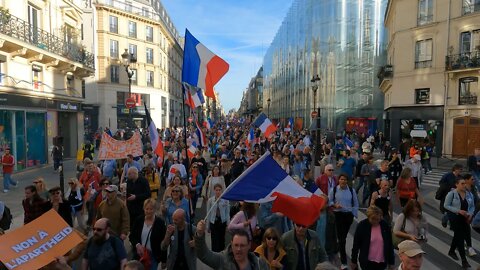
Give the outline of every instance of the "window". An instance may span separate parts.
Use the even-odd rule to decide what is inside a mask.
[[[430,102],[430,90],[429,88],[425,88],[423,89],[415,89],[415,104],[429,104]]]
[[[150,13],[148,8],[146,7],[142,7],[142,15],[145,17],[149,17]]]
[[[131,55],[133,54],[133,56],[137,59],[138,59],[137,56],[137,45],[131,44],[129,44],[129,50],[128,50]]]
[[[479,92],[478,87],[478,77],[464,77],[466,78],[461,78],[459,81],[459,99],[458,104],[461,105],[476,105],[478,101],[478,96]]]
[[[40,13],[39,9],[31,5],[28,5],[28,23],[29,23],[31,27],[29,27],[31,41],[35,43],[39,42],[38,41],[38,33]]]
[[[86,83],[85,79],[82,79],[81,84],[82,98],[85,98],[86,96]]]
[[[132,2],[126,1],[125,4],[125,11],[130,12],[131,14],[132,10]]]
[[[74,27],[70,26],[71,25],[64,24],[63,34],[64,36],[64,41],[67,43],[71,44],[75,42],[76,36],[77,34]]]
[[[422,25],[428,24],[433,22],[433,0],[419,0],[418,5],[418,10],[417,25],[421,26]]]
[[[480,0],[463,0],[463,14],[467,14],[476,12],[480,11]]]
[[[415,55],[415,67],[416,69],[423,68],[428,68],[432,66],[432,39],[428,39],[419,41],[416,42]]]
[[[119,48],[118,44],[119,44],[117,40],[110,40],[110,57],[114,58],[118,58],[119,56]]]
[[[149,64],[153,64],[153,49],[151,48],[147,48],[146,51],[146,62]]]
[[[136,38],[137,36],[137,27],[136,22],[131,21],[130,20],[128,24],[129,30],[129,37],[131,37]]]
[[[480,51],[480,29],[479,29],[468,32],[463,32],[461,33],[460,42],[460,53],[463,54],[467,54],[474,51]]]
[[[114,33],[118,33],[118,17],[114,16],[109,16],[109,22],[110,28],[110,32]]]
[[[154,72],[152,71],[148,71],[147,70],[146,75],[147,86],[149,86],[153,87],[154,85]]]
[[[114,83],[119,83],[119,66],[115,65],[111,65],[113,66],[110,66],[110,72],[111,82]]]
[[[150,26],[146,26],[146,41],[153,42],[153,27]]]

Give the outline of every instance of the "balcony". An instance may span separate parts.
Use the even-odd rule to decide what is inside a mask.
[[[92,72],[94,68],[94,55],[88,52],[81,46],[67,42],[63,39],[39,28],[34,27],[27,22],[10,14],[4,12],[0,12],[0,50],[10,53],[14,56],[20,56],[28,58],[29,60],[41,62],[55,67],[70,66],[69,61],[62,61],[65,63],[60,63],[63,59],[47,54],[50,53],[55,54],[63,57],[71,61],[79,63]],[[17,41],[22,41],[34,47],[24,46]],[[4,35],[13,38],[16,40],[1,37]],[[49,52],[45,55],[44,51]]]
[[[472,13],[479,12],[480,10],[480,3],[476,3],[468,4],[464,2],[462,10],[464,15]]]
[[[475,51],[471,52],[466,52],[459,54],[454,55],[446,56],[446,70],[449,71],[460,70],[465,69],[476,68],[480,68],[480,51]]]
[[[478,97],[476,95],[472,94],[468,95],[460,96],[459,99],[459,105],[477,105],[478,103]]]
[[[382,66],[377,74],[377,78],[379,79],[379,85],[382,85],[384,81],[390,81],[393,76],[393,66],[391,65],[384,65],[386,66]]]

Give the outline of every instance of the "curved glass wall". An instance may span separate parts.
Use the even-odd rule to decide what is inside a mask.
[[[274,119],[286,119],[290,117],[303,118],[307,128],[311,124],[310,113],[314,107],[320,108],[322,129],[341,130],[345,128],[347,117],[361,117],[376,118],[380,125],[382,121],[383,105],[383,95],[378,87],[377,72],[380,66],[385,66],[387,37],[383,23],[387,0],[295,0],[264,57],[264,86],[263,107],[267,108],[266,99],[271,98],[270,117]],[[320,80],[315,105],[313,95],[311,78],[318,73]]]

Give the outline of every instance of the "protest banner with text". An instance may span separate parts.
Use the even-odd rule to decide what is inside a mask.
[[[98,159],[100,160],[121,159],[125,159],[129,153],[135,157],[143,155],[143,147],[140,134],[136,131],[131,138],[125,141],[113,139],[111,136],[104,132],[102,136],[100,147],[98,154]]]

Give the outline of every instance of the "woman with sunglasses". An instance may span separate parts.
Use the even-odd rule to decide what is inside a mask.
[[[188,194],[188,188],[184,183],[181,178],[179,173],[177,173],[173,178],[171,182],[168,185],[164,193],[163,200],[164,201],[165,201],[169,198],[171,198],[172,190],[177,187],[178,187],[182,190],[183,194]]]
[[[190,221],[190,215],[189,202],[184,196],[182,189],[179,187],[174,187],[172,190],[171,194],[171,198],[167,199],[162,207],[162,211],[165,218],[166,224],[173,224],[172,216],[175,211],[176,210],[180,208],[184,210],[185,212],[185,218],[187,223],[191,222]]]
[[[37,177],[33,182],[37,190],[37,194],[42,198],[46,200],[49,200],[50,193],[44,180],[42,177]]]
[[[286,256],[285,258],[286,253],[281,244],[279,234],[275,228],[271,227],[264,232],[262,244],[255,249],[254,253],[258,256],[265,259],[268,263],[271,270],[283,269],[285,264]]]
[[[69,224],[69,226],[73,227],[73,223],[72,219],[71,210],[70,204],[66,201],[64,199],[62,195],[61,189],[59,186],[55,186],[57,187],[54,187],[49,190],[50,198],[50,203],[52,208]]]
[[[65,195],[66,198],[71,207],[72,213],[72,223],[76,219],[79,228],[84,231],[86,229],[83,212],[83,206],[84,202],[83,199],[85,192],[82,186],[76,178],[71,178],[68,183],[69,186]]]

